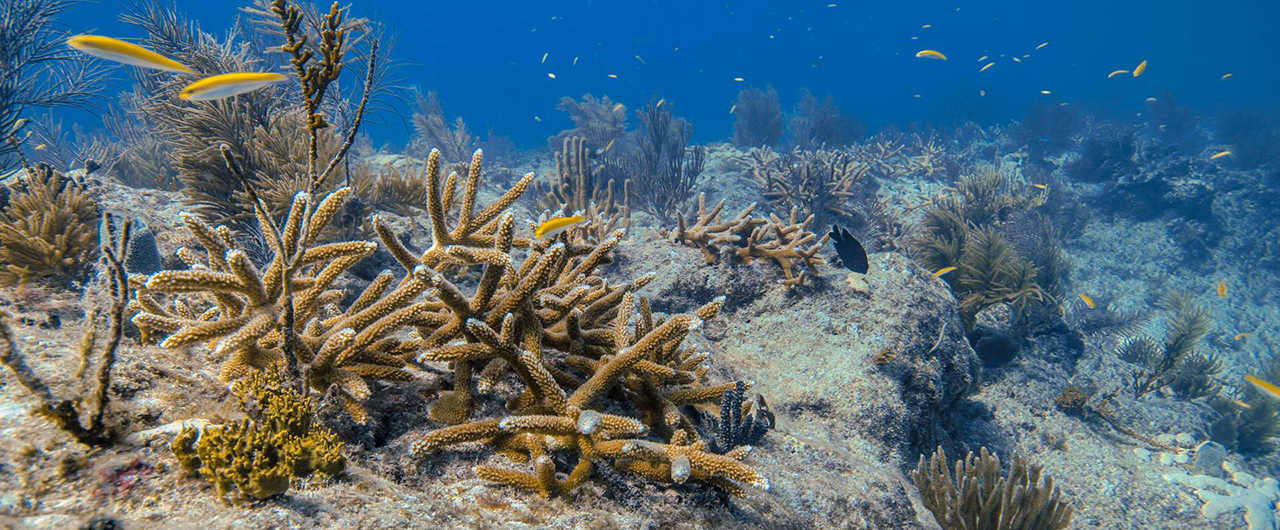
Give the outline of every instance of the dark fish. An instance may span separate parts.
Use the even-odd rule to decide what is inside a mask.
[[[869,263],[866,251],[860,242],[848,231],[837,225],[833,225],[830,235],[838,255],[845,267],[854,272],[865,274],[869,269]]]

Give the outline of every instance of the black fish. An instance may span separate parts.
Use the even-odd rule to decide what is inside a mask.
[[[833,225],[830,235],[838,255],[845,267],[854,272],[865,274],[869,271],[869,263],[866,251],[860,242],[848,231],[837,225]]]

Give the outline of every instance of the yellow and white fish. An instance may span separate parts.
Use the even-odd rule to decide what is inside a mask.
[[[946,61],[947,57],[943,54],[939,52],[934,50],[930,50],[926,49],[918,52],[915,56],[918,58],[925,58]]]
[[[288,80],[286,76],[276,73],[239,72],[213,76],[202,79],[185,87],[179,95],[180,99],[196,101],[206,101],[222,99],[229,97],[254,91],[278,82]]]
[[[82,35],[69,38],[67,42],[70,47],[87,54],[100,58],[134,66],[149,68],[179,73],[196,74],[192,69],[174,60],[137,45],[109,37],[90,35]]]
[[[576,225],[580,224],[586,221],[585,217],[581,215],[574,215],[566,217],[554,217],[544,222],[535,229],[535,238],[542,239],[552,237],[561,233]]]
[[[1245,376],[1244,379],[1255,387],[1261,393],[1272,399],[1280,400],[1280,388],[1272,384],[1252,376]]]

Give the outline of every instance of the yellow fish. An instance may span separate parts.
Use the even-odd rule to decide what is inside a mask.
[[[607,74],[607,77],[614,79],[616,79],[618,76],[615,74]]]
[[[540,116],[535,115],[533,118],[535,121],[540,122],[542,121],[540,117]]]
[[[957,266],[949,266],[941,269],[933,273],[933,277],[940,277],[944,275],[957,269]]]
[[[1051,93],[1051,91],[1047,90],[1042,90],[1039,92],[1043,95],[1050,95]]]
[[[730,114],[733,114],[736,109],[736,104],[732,105],[730,110],[729,111]]]
[[[1234,74],[1232,73],[1228,73],[1221,76],[1221,80],[1224,81],[1234,76]]]
[[[1218,280],[1218,298],[1227,298],[1227,280]]]
[[[1280,388],[1272,384],[1252,376],[1245,376],[1244,379],[1251,384],[1263,394],[1273,399],[1280,400]]]
[[[1251,409],[1252,407],[1246,403],[1240,400],[1233,400],[1233,403],[1238,406],[1247,409]]]
[[[576,66],[577,62],[578,62],[579,58],[578,56],[575,56],[572,63],[572,66]]]
[[[986,92],[984,91],[986,90],[980,90],[980,97],[985,97]]]
[[[42,143],[37,145],[33,148],[33,149],[37,151],[43,150],[46,148],[46,144]]]
[[[1035,48],[1037,50],[1043,49],[1045,47],[1049,44],[1048,42],[1044,42]]]
[[[547,74],[550,79],[556,79],[556,75],[553,73],[549,73]]]
[[[613,113],[624,109],[624,105],[620,103],[616,104],[615,105],[612,109]]]
[[[87,54],[104,59],[135,66],[180,73],[197,74],[192,69],[174,60],[134,44],[103,36],[86,35],[69,38],[67,42],[70,47]]]
[[[1243,332],[1235,335],[1233,339],[1237,341],[1241,340],[1250,336],[1251,334],[1247,332]]]
[[[1044,184],[1034,183],[1032,185],[1037,188],[1042,190],[1047,189],[1047,185]]]
[[[986,60],[989,56],[988,55],[984,55],[978,59],[978,62],[982,62]]]
[[[934,50],[930,50],[926,49],[918,52],[915,56],[918,58],[924,58],[947,61],[947,57],[943,54],[939,52]]]
[[[1096,304],[1092,298],[1084,294],[1078,294],[1079,298],[1084,302],[1089,309],[1093,309],[1096,308]]]
[[[1227,156],[1229,156],[1233,153],[1229,150],[1225,150],[1211,156],[1209,160],[1215,160]]]
[[[986,71],[988,69],[993,66],[994,66],[994,62],[987,64],[980,69],[980,72]]]
[[[222,99],[229,97],[254,91],[278,82],[288,80],[286,76],[276,73],[260,73],[244,72],[218,75],[202,79],[185,87],[179,95],[179,99],[197,101],[206,101]]]
[[[743,82],[744,80],[744,78],[740,77],[735,77],[733,80],[736,82]]]
[[[1020,63],[1022,62],[1020,58],[1016,57],[1011,57],[1011,59],[1015,62]]]
[[[1148,103],[1156,103],[1157,101],[1157,99],[1153,97],[1150,97],[1145,100],[1147,104]]]
[[[923,29],[928,29],[932,27],[931,24],[925,24],[920,27]]]
[[[535,235],[536,239],[541,239],[554,236],[578,224],[585,222],[586,218],[580,215],[565,217],[557,217],[549,219],[536,228]]]
[[[1108,79],[1113,78],[1117,76],[1132,73],[1128,70],[1117,70],[1112,72],[1108,75]]]
[[[605,152],[609,151],[614,145],[616,140],[617,139],[611,139],[607,144],[604,149]]]
[[[659,108],[666,102],[665,98],[663,98],[659,100],[655,106]]]
[[[1137,77],[1141,75],[1146,70],[1148,62],[1144,60],[1134,69],[1132,73],[1133,77]]]
[[[549,54],[549,51],[548,53],[544,53],[543,57],[542,55],[541,63],[544,64]]]

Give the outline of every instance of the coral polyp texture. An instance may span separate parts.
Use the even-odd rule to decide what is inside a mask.
[[[955,462],[953,475],[945,453],[940,447],[928,460],[922,455],[911,477],[919,489],[925,505],[945,530],[991,529],[996,530],[1063,530],[1070,525],[1073,509],[1055,486],[1052,478],[1046,476],[1041,484],[1042,467],[1029,464],[1020,457],[1016,458],[1007,475],[1002,473],[999,457],[991,454],[983,447],[980,456],[969,453],[966,458]]]
[[[84,188],[84,184],[41,163],[10,185],[8,205],[0,211],[0,286],[42,281],[64,284],[76,278],[98,254],[98,214],[96,204]]]
[[[722,456],[709,451],[681,406],[719,402],[736,384],[704,385],[706,355],[681,347],[685,336],[719,313],[719,299],[692,312],[656,320],[644,298],[638,299],[627,289],[618,289],[614,298],[587,315],[579,309],[561,313],[564,324],[562,362],[541,351],[538,325],[538,314],[556,314],[555,309],[522,316],[506,313],[498,331],[475,319],[465,325],[480,342],[454,345],[425,352],[424,359],[457,361],[490,360],[518,373],[527,388],[507,401],[512,414],[501,418],[486,418],[431,431],[415,442],[412,450],[420,455],[465,442],[485,441],[514,463],[532,463],[532,470],[513,469],[507,466],[479,465],[474,472],[485,480],[535,491],[546,497],[569,492],[589,478],[596,463],[603,460],[625,473],[664,483],[679,484],[690,480],[712,484],[741,495],[746,487],[768,488],[768,480],[740,461],[750,452],[742,449]],[[570,453],[576,462],[561,480],[555,465],[557,453]],[[631,409],[631,416],[602,411],[620,406]],[[616,388],[626,399],[607,398]],[[605,314],[615,313],[610,323]]]
[[[360,422],[367,416],[361,403],[370,397],[369,380],[409,380],[399,340],[389,336],[399,329],[430,318],[431,303],[409,304],[427,288],[428,271],[424,268],[406,276],[394,289],[389,289],[392,279],[388,273],[371,283],[352,304],[339,311],[344,292],[332,287],[342,273],[376,250],[375,243],[358,241],[318,244],[315,239],[341,210],[351,190],[342,188],[316,202],[309,194],[297,193],[288,216],[279,232],[285,255],[276,254],[261,272],[225,226],[212,227],[194,215],[184,214],[181,221],[203,248],[203,253],[186,247],[177,252],[190,269],[160,271],[139,282],[133,322],[145,336],[166,335],[159,345],[170,350],[205,343],[222,359],[221,378],[230,381],[287,361],[285,348],[307,367],[309,385],[322,393],[335,384],[346,408]],[[258,223],[264,233],[277,233],[274,222],[261,216]]]
[[[781,284],[787,287],[803,284],[806,278],[818,273],[818,266],[826,262],[818,253],[828,243],[829,235],[819,237],[811,230],[816,217],[811,214],[801,220],[798,208],[793,207],[786,221],[773,214],[767,218],[752,217],[757,204],[751,203],[732,219],[723,222],[722,217],[725,200],[708,209],[705,193],[699,195],[697,212],[688,221],[683,214],[677,214],[677,226],[674,230],[659,229],[656,236],[699,248],[708,264],[715,263],[723,253],[740,262],[748,262],[758,259],[770,260],[778,264],[782,272]]]

